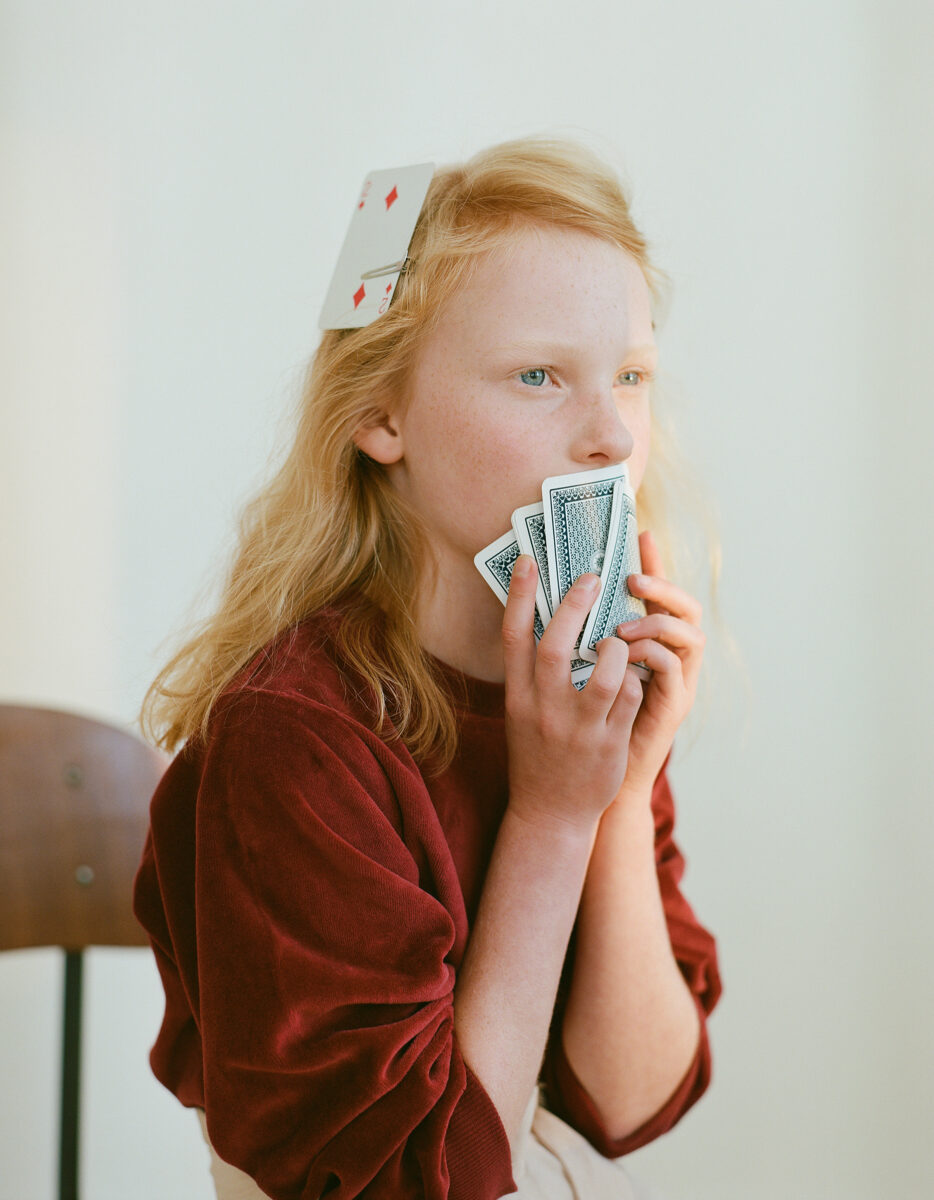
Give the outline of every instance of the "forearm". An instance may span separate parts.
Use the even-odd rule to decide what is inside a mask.
[[[595,1102],[614,1140],[633,1132],[663,1106],[685,1074],[697,1049],[700,1030],[696,1006],[673,956],[658,885],[654,851],[654,828],[649,796],[622,796],[603,816],[596,839],[581,900],[573,974],[563,1026],[563,1044],[569,1063]]]
[[[465,957],[460,969],[455,990],[455,1030],[465,1059],[488,1093],[499,1112],[513,1151],[527,1104],[538,1079],[563,961],[576,915],[596,829],[528,821],[507,809],[498,835]]]

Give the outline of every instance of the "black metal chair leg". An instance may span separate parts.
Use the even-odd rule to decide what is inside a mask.
[[[81,1030],[83,953],[79,951],[66,951],[65,957],[60,1136],[59,1171],[59,1200],[78,1200],[78,1162],[80,1069],[81,1063]]]

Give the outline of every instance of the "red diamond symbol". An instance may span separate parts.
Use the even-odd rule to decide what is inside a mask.
[[[362,282],[358,290],[358,291],[353,294],[354,305],[355,310],[365,297],[365,290],[364,285]]]
[[[388,295],[392,290],[392,283],[389,283],[386,288],[384,294]]]
[[[390,192],[385,198],[385,200],[387,211],[392,205],[398,198],[398,193],[395,185]]]

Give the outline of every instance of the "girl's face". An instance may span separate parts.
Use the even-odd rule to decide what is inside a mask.
[[[377,458],[389,464],[390,479],[423,517],[441,565],[471,565],[475,553],[508,529],[513,509],[540,499],[543,478],[628,462],[632,486],[637,491],[644,475],[650,440],[649,392],[657,357],[647,283],[638,264],[628,253],[587,233],[528,227],[477,264],[477,270],[448,305],[421,349],[400,408],[377,434]]]

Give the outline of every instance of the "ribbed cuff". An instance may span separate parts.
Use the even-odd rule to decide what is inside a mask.
[[[518,1190],[512,1174],[511,1151],[507,1135],[494,1104],[477,1078],[465,1063],[466,1089],[452,1112],[445,1141],[445,1149],[450,1181],[449,1200],[496,1200]]]

